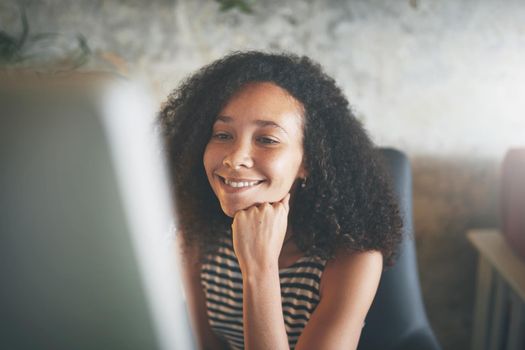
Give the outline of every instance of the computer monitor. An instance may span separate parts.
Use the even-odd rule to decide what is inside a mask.
[[[173,237],[174,213],[159,140],[154,131],[154,117],[157,109],[144,91],[136,85],[115,77],[78,75],[62,78],[48,78],[38,75],[9,72],[0,77],[0,348],[8,349],[193,349],[195,345],[184,300]]]

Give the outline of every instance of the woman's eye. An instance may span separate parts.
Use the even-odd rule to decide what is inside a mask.
[[[217,132],[212,135],[212,138],[219,140],[227,140],[231,138],[231,136],[227,133],[221,132]]]
[[[259,137],[258,140],[260,143],[267,144],[278,144],[279,142],[279,141],[272,138],[266,137]]]

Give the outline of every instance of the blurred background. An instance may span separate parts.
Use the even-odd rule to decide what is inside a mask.
[[[521,0],[403,0],[391,1],[369,0],[222,0],[120,0],[104,1],[28,0],[24,1],[0,0],[0,27],[2,38],[1,59],[14,67],[35,66],[44,69],[93,69],[111,71],[141,79],[152,89],[159,104],[191,72],[233,50],[255,49],[290,52],[307,55],[320,63],[345,92],[355,112],[377,144],[397,148],[407,153],[412,162],[414,185],[414,214],[419,267],[424,299],[430,321],[444,349],[467,349],[470,344],[475,288],[477,254],[464,236],[469,227],[499,227],[499,187],[501,162],[508,148],[525,145],[525,3]]]

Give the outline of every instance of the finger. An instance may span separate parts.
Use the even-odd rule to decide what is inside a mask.
[[[264,202],[258,207],[263,210],[268,208],[272,206],[272,203],[268,202]]]
[[[258,202],[253,205],[251,206],[257,208],[262,208],[269,204],[270,204],[272,203],[264,202]]]
[[[232,224],[233,226],[233,222],[237,221],[242,215],[246,213],[245,210],[241,209],[239,210],[237,210],[233,215],[233,220]]]

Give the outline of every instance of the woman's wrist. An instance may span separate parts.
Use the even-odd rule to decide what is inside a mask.
[[[268,259],[264,261],[252,261],[248,263],[240,264],[241,272],[244,280],[255,282],[259,279],[265,276],[273,276],[278,275],[279,270],[278,265],[278,260]]]

